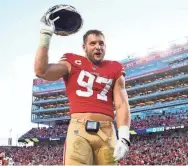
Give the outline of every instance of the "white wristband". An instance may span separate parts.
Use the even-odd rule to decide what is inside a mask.
[[[130,142],[130,138],[129,127],[127,126],[120,126],[118,130],[118,135],[120,140],[120,138],[125,138],[126,140]]]
[[[50,43],[52,36],[51,36],[47,34],[40,34],[40,41],[39,45],[42,46],[47,47],[45,48],[49,48]]]

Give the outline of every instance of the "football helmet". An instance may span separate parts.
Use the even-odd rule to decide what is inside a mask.
[[[41,18],[41,22],[44,23],[49,26],[54,26],[55,29],[54,32],[56,35],[67,36],[75,33],[79,31],[81,28],[83,24],[83,20],[81,16],[78,12],[73,6],[67,5],[57,5],[52,7],[44,14],[45,15]]]

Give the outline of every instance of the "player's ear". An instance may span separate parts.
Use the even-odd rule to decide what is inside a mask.
[[[84,43],[82,46],[82,47],[84,51],[86,51],[86,47]]]

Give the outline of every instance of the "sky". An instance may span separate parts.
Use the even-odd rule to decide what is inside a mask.
[[[13,139],[13,145],[16,145],[17,138],[29,130],[33,127],[37,127],[37,125],[31,123],[32,82],[34,75],[33,69],[36,50],[39,43],[39,33],[40,19],[47,9],[58,4],[66,4],[74,6],[78,10],[82,16],[84,21],[82,29],[77,34],[66,37],[58,36],[53,36],[49,52],[50,62],[57,62],[61,55],[67,52],[71,52],[83,55],[82,46],[82,37],[85,32],[90,29],[97,29],[102,30],[106,37],[107,50],[106,59],[119,60],[126,58],[128,53],[134,53],[141,56],[146,55],[147,50],[152,47],[161,48],[166,45],[169,41],[180,39],[188,35],[188,6],[188,0],[99,0],[92,1],[86,0],[36,0],[28,1],[24,0],[8,1],[0,1],[0,18],[1,22],[0,27],[0,110],[0,145],[7,145],[7,138],[11,135]]]

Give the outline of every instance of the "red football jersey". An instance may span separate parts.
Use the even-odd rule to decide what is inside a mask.
[[[70,104],[70,115],[73,113],[99,113],[107,115],[114,118],[113,91],[114,84],[117,79],[122,75],[122,72],[124,72],[123,67],[119,62],[115,61],[111,61],[103,60],[99,65],[95,65],[90,62],[87,58],[74,54],[69,53],[64,55],[61,59],[61,61],[68,61],[71,65],[71,70],[70,74],[66,77],[64,77],[64,80],[66,88],[67,96],[69,100]]]

